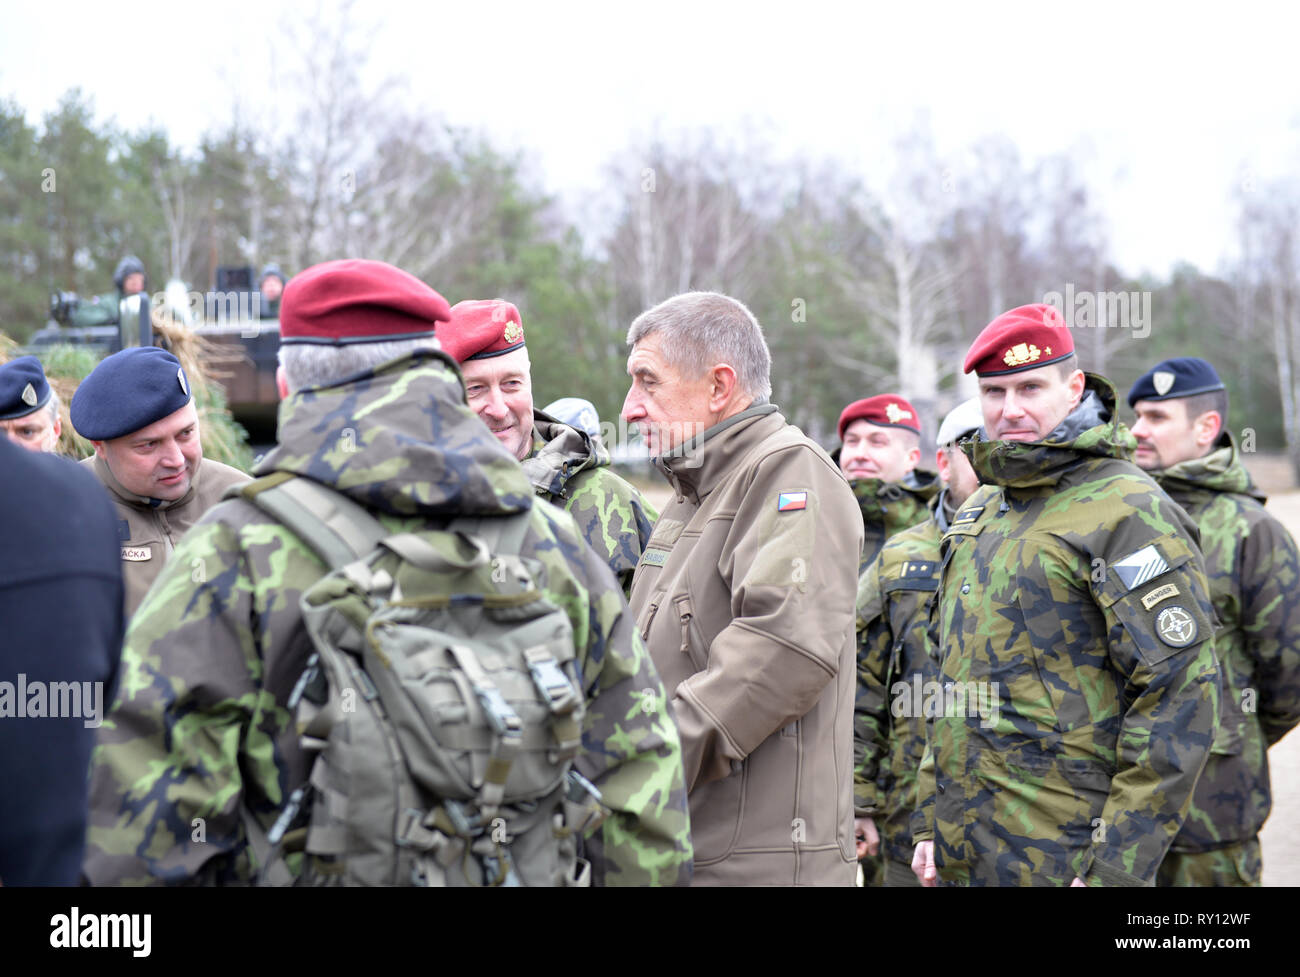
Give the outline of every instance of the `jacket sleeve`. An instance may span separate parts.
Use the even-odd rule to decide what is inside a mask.
[[[1130,545],[1106,554],[1107,570],[1096,590],[1108,630],[1109,658],[1125,681],[1124,701],[1128,703],[1118,731],[1114,774],[1099,823],[1093,825],[1092,841],[1080,864],[1079,875],[1090,884],[1140,886],[1153,884],[1156,872],[1185,817],[1197,779],[1207,759],[1217,724],[1220,675],[1213,647],[1214,615],[1200,552],[1187,534],[1172,532],[1150,538],[1149,546],[1129,554]],[[1162,560],[1169,568],[1148,577],[1146,572],[1126,579],[1115,567],[1139,554],[1157,571]],[[1131,533],[1117,532],[1113,538],[1133,538]]]
[[[120,686],[109,717],[102,725],[92,763],[90,815],[84,872],[93,884],[169,884],[247,880],[250,874],[240,810],[249,777],[258,781],[257,795],[272,806],[282,804],[285,773],[277,740],[288,728],[290,716],[262,686],[262,659],[256,646],[259,613],[234,530],[217,522],[201,523],[185,536],[131,621],[124,645]],[[281,603],[293,595],[271,594],[262,596]]]
[[[585,854],[591,863],[594,885],[684,885],[690,881],[693,855],[689,824],[689,813],[678,732],[663,684],[634,626],[622,592],[615,585],[611,571],[589,547],[560,539],[568,565],[578,567],[587,589],[580,604],[588,612],[585,620],[575,621],[575,639],[587,704],[581,752],[573,765],[600,790],[602,803],[611,813],[598,830],[585,840]]]
[[[880,801],[877,780],[881,760],[885,756],[890,728],[888,693],[885,684],[894,641],[890,619],[886,612],[878,574],[879,564],[877,559],[869,565],[860,578],[857,602],[857,678],[854,715],[854,801],[856,817],[872,816],[878,813]]]
[[[1276,743],[1300,722],[1300,559],[1294,539],[1276,519],[1268,517],[1256,523],[1242,542],[1242,624],[1249,657],[1254,663],[1258,686],[1253,692],[1259,720],[1269,746]],[[1248,703],[1237,704],[1246,710]]]
[[[862,521],[851,490],[841,476],[812,447],[797,445],[766,456],[755,468],[748,489],[733,518],[715,569],[729,583],[731,622],[714,637],[708,652],[709,667],[678,684],[673,702],[681,732],[688,789],[723,778],[773,733],[803,717],[842,668],[851,667],[858,565],[863,536]],[[807,492],[805,509],[778,511],[778,493]]]

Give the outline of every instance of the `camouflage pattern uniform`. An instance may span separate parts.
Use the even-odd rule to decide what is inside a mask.
[[[575,520],[584,539],[607,563],[622,586],[625,596],[629,595],[633,572],[659,515],[637,489],[610,468],[611,457],[607,449],[584,432],[556,420],[543,412],[534,410],[534,450],[521,464],[537,494],[568,512]]]
[[[1198,522],[1214,606],[1223,627],[1215,639],[1223,686],[1219,727],[1205,768],[1194,792],[1191,811],[1159,870],[1159,885],[1259,885],[1262,871],[1258,833],[1270,813],[1271,797],[1267,750],[1300,721],[1300,555],[1289,532],[1262,507],[1266,497],[1256,489],[1239,458],[1232,436],[1227,431],[1212,453],[1153,473],[1159,485]]]
[[[1136,441],[1116,417],[1114,388],[1101,377],[1088,375],[1084,399],[1059,427],[1040,443],[975,440],[962,442],[983,485],[959,510],[941,544],[942,570],[931,630],[937,634],[946,710],[932,724],[913,825],[916,842],[932,838],[939,879],[952,885],[1069,885],[1076,876],[1089,885],[1152,885],[1161,860],[1181,826],[1214,737],[1219,694],[1218,670],[1213,648],[1214,617],[1194,523],[1128,460]]]
[[[233,499],[212,508],[185,538],[132,622],[123,655],[121,690],[100,736],[93,763],[86,873],[93,883],[237,882],[251,879],[254,869],[241,817],[245,811],[266,830],[308,771],[286,702],[312,648],[299,611],[300,595],[325,573],[324,564],[293,533],[245,500]],[[392,532],[415,532],[458,515],[505,515],[531,509],[532,527],[522,552],[542,562],[546,575],[544,593],[572,618],[580,677],[589,703],[576,769],[595,783],[614,814],[585,842],[595,884],[683,883],[689,880],[692,854],[679,737],[660,681],[607,568],[582,541],[571,518],[549,506],[535,506],[529,484],[512,458],[466,405],[458,374],[445,354],[429,352],[393,361],[349,383],[297,392],[280,405],[279,446],[261,463],[258,474],[287,471],[328,484],[368,507]]]
[[[923,470],[912,470],[898,483],[888,483],[876,478],[856,479],[850,482],[862,514],[865,532],[865,541],[860,573],[866,569],[879,553],[885,542],[901,531],[925,521],[929,517],[928,503],[942,488],[937,474]]]
[[[941,483],[936,473],[914,468],[899,482],[893,483],[874,478],[852,479],[850,483],[863,517],[865,540],[859,567],[859,579],[879,554],[886,541],[905,529],[929,521],[928,503],[941,490]],[[863,886],[882,885],[885,867],[880,856],[867,855],[860,860]],[[838,465],[840,448],[830,455]]]
[[[916,778],[926,743],[925,714],[916,707],[928,684],[938,677],[937,650],[929,639],[929,603],[938,585],[940,540],[950,521],[943,491],[930,501],[931,518],[893,536],[860,578],[857,602],[858,674],[854,729],[855,777],[855,817],[872,817],[880,836],[885,885],[920,885],[910,868],[913,851],[909,821],[916,808]]]

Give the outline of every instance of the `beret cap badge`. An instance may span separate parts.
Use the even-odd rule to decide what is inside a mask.
[[[1034,344],[1021,342],[1006,351],[1003,358],[1004,362],[1009,366],[1015,367],[1038,360],[1042,354],[1041,350]]]
[[[37,394],[33,385],[29,381],[23,389],[21,396],[22,401],[30,406],[34,407],[38,405],[39,399]]]
[[[1166,371],[1155,371],[1152,377],[1154,387],[1158,394],[1163,395],[1169,392],[1172,388],[1176,378],[1174,373]]]
[[[519,323],[511,321],[505,326],[503,339],[508,343],[514,343],[519,341],[523,336],[523,330]]]

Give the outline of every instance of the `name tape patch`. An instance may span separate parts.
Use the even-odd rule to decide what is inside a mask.
[[[643,552],[640,563],[644,565],[661,567],[665,565],[668,555],[668,551],[656,549],[648,549]]]
[[[121,549],[121,559],[125,561],[136,562],[149,561],[152,557],[151,546],[134,547],[124,546]]]

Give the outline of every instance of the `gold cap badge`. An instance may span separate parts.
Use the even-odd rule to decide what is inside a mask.
[[[891,423],[896,423],[902,419],[912,417],[912,412],[901,409],[897,404],[893,402],[886,403],[885,412],[888,418]]]
[[[506,327],[503,334],[505,341],[509,343],[514,343],[523,338],[523,331],[521,326],[518,322],[511,321]]]
[[[1006,364],[1013,367],[1018,366],[1038,360],[1042,354],[1039,348],[1035,344],[1022,342],[1012,347],[1005,352],[1003,359]]]

